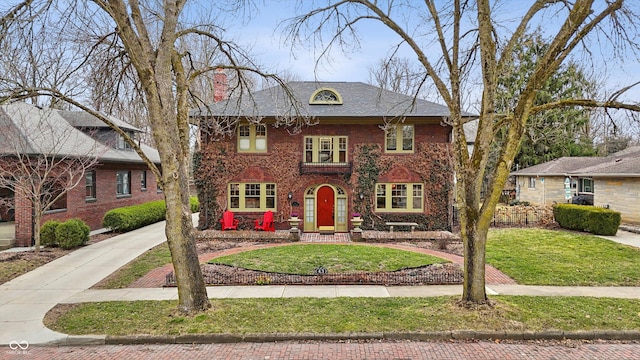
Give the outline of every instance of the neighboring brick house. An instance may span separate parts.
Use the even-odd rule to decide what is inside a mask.
[[[416,222],[422,230],[450,229],[450,212],[453,195],[452,128],[445,121],[449,115],[448,107],[357,82],[292,82],[287,84],[294,98],[300,102],[296,112],[287,102],[288,98],[280,86],[254,92],[242,98],[224,99],[192,112],[191,116],[199,119],[201,127],[201,150],[195,157],[195,177],[201,204],[200,223],[203,227],[218,228],[222,211],[228,209],[234,212],[245,229],[252,228],[253,220],[268,210],[276,212],[276,228],[289,228],[286,219],[296,212],[302,220],[301,227],[304,232],[347,232],[352,228],[350,220],[354,211],[363,215],[363,229],[387,229],[386,221]],[[282,125],[283,119],[294,122],[303,115],[314,125],[304,125],[299,128]],[[220,131],[220,124],[233,124],[228,132]]]
[[[84,175],[84,180],[71,190],[44,215],[43,222],[51,219],[64,220],[72,218],[80,218],[88,224],[92,230],[100,228],[104,214],[111,209],[156,200],[163,199],[163,195],[158,189],[155,177],[133,149],[114,131],[94,116],[84,112],[43,109],[24,103],[15,103],[0,106],[0,127],[4,129],[3,134],[20,134],[22,140],[29,144],[30,152],[39,157],[38,149],[47,148],[55,134],[72,134],[73,141],[61,141],[55,152],[47,151],[50,155],[59,156],[99,156],[99,163]],[[31,201],[22,193],[4,190],[4,196],[13,200],[15,215],[10,219],[2,219],[15,221],[15,246],[31,246],[33,230]],[[140,130],[118,119],[110,118],[114,123],[134,137]],[[159,166],[160,162],[158,152],[151,147],[140,144],[147,157]],[[14,150],[8,148],[11,141],[6,140],[0,146],[0,153],[12,154]],[[96,149],[88,153],[87,148]]]
[[[527,201],[534,204],[549,204],[571,202],[574,196],[592,197],[594,206],[606,206],[621,213],[623,222],[640,223],[640,204],[637,200],[640,196],[640,146],[634,146],[622,151],[603,157],[564,157],[517,171],[510,174],[516,177],[517,195],[519,201]]]

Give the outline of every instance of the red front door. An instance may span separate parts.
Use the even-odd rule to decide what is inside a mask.
[[[334,190],[328,186],[324,186],[319,188],[317,192],[317,226],[334,226]]]

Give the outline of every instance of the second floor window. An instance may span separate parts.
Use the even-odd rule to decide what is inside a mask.
[[[123,196],[131,194],[130,185],[130,171],[118,171],[116,174],[116,196]]]
[[[131,144],[130,146],[125,140],[125,139],[122,135],[118,134],[117,135],[116,149],[121,150],[132,150]],[[126,133],[131,139],[135,140],[135,133],[130,131],[126,131]]]
[[[347,136],[309,136],[304,138],[305,144],[304,163],[343,163],[347,162]]]
[[[386,152],[394,152],[398,153],[407,152],[414,152],[414,126],[405,124],[399,124],[397,125],[393,125],[389,127],[386,133],[385,144],[385,148]]]
[[[267,130],[265,125],[257,124],[254,125],[247,124],[238,126],[238,152],[267,152]]]

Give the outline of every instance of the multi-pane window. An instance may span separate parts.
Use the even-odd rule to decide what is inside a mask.
[[[381,183],[376,185],[376,211],[389,212],[397,211],[406,212],[421,212],[423,208],[423,199],[424,197],[423,184],[407,183]]]
[[[125,195],[129,195],[131,194],[130,185],[130,171],[118,171],[116,174],[116,195],[121,196]]]
[[[146,170],[143,170],[141,173],[141,190],[146,190],[147,188],[147,174]]]
[[[385,148],[387,152],[414,152],[414,125],[390,125],[386,133],[385,144]]]
[[[85,174],[85,198],[88,200],[92,200],[96,199],[96,173],[93,169],[92,171],[87,171]]]
[[[238,152],[266,152],[267,148],[267,143],[266,126],[259,124],[252,125],[248,124],[238,126]]]
[[[528,188],[535,188],[536,186],[536,181],[535,177],[529,177]]]
[[[304,162],[309,163],[343,163],[347,162],[347,136],[309,136],[304,138],[305,144]]]
[[[276,206],[276,186],[272,183],[231,183],[228,190],[229,198],[229,208],[234,210],[247,211],[254,211],[275,210]]]

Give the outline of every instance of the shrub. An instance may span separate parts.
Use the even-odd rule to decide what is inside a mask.
[[[194,213],[198,212],[200,206],[198,197],[193,196],[189,198],[191,199],[190,200],[191,212]]]
[[[55,231],[57,244],[64,249],[71,249],[85,244],[89,239],[90,228],[82,220],[76,219],[70,219],[58,225]]]
[[[56,228],[62,223],[57,220],[49,220],[44,223],[40,228],[40,241],[41,245],[46,246],[54,247],[58,246],[56,239]]]
[[[615,235],[620,224],[621,218],[620,213],[612,210],[590,206],[569,204],[558,204],[553,207],[554,218],[562,228],[573,230],[589,232],[598,235]]]

